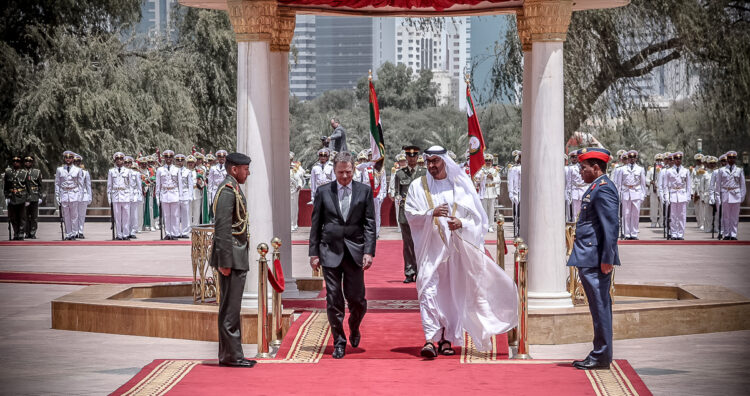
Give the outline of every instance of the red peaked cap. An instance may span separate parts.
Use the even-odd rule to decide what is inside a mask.
[[[609,162],[610,158],[610,151],[602,148],[594,147],[584,148],[579,150],[579,154],[578,159],[581,161],[589,159],[597,159],[601,160],[605,162]]]

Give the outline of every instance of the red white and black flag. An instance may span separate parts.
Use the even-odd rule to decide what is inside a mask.
[[[369,95],[370,117],[370,139],[372,156],[371,161],[375,163],[383,162],[385,158],[385,148],[384,139],[380,117],[378,102],[372,79],[370,77],[369,84]]]
[[[466,94],[466,104],[468,124],[469,150],[470,156],[469,162],[470,168],[470,175],[473,179],[474,174],[482,168],[484,164],[484,154],[485,144],[472,98],[469,85],[467,83]]]

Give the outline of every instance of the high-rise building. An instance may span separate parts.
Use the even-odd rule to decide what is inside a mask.
[[[354,89],[359,79],[365,77],[372,66],[373,50],[373,25],[368,17],[349,17],[315,16],[315,30],[316,96],[328,90],[341,89]]]
[[[145,35],[150,41],[154,41],[168,37],[172,37],[175,33],[175,28],[173,24],[173,15],[178,0],[143,0],[141,7],[142,18],[136,28],[137,32]]]
[[[434,82],[438,85],[438,102],[444,104],[452,103],[461,108],[465,106],[465,88],[464,73],[469,70],[471,28],[468,18],[444,18],[439,28],[426,29],[408,24],[404,18],[373,18],[373,50],[372,69],[376,70],[384,63],[402,64],[412,69],[415,74],[422,70],[432,70]]]
[[[289,76],[290,96],[296,97],[301,100],[309,100],[314,98],[316,93],[316,15],[297,15],[294,36],[291,45],[291,49],[289,59]]]

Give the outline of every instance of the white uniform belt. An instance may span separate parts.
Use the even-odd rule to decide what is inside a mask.
[[[128,189],[125,187],[113,187],[112,190],[119,191],[123,191]]]
[[[73,190],[77,188],[76,186],[62,186],[60,187],[64,190],[69,190],[67,191]]]
[[[633,188],[639,186],[639,184],[627,185],[628,184],[624,185],[629,188]]]
[[[165,190],[173,190],[177,188],[178,187],[172,186],[163,186],[162,189]]]
[[[587,187],[587,185],[585,184],[576,184],[575,186],[580,188],[583,187]]]

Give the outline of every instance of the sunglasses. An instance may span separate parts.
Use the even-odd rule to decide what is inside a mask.
[[[329,157],[329,155],[325,154],[320,154],[317,156],[322,157]]]
[[[409,157],[414,157],[420,155],[417,153],[406,153],[405,155]]]

